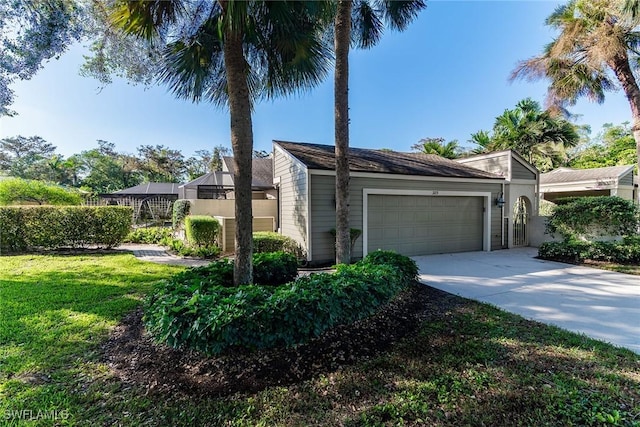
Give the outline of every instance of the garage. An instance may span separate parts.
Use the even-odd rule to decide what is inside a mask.
[[[474,251],[482,251],[484,239],[484,197],[478,197],[432,195],[434,196],[412,195],[367,194],[367,253],[379,249],[396,251],[407,256]]]

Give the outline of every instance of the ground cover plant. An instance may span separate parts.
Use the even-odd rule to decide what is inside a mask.
[[[180,347],[194,349],[210,355],[241,349],[260,349],[301,344],[340,324],[348,324],[372,314],[383,304],[387,302],[408,284],[415,280],[418,271],[415,262],[408,258],[391,252],[376,251],[357,264],[337,266],[335,273],[313,274],[285,283],[286,279],[293,279],[297,262],[293,255],[282,252],[255,255],[254,283],[234,287],[232,264],[226,260],[181,273],[160,284],[145,303],[145,324],[150,333],[160,342],[176,348]],[[273,273],[281,272],[280,282]]]
[[[172,239],[173,235],[173,230],[168,227],[142,227],[134,229],[125,237],[124,242],[127,243],[154,244],[160,244],[165,239]]]
[[[56,425],[191,426],[195,425],[270,426],[489,425],[493,426],[640,425],[640,355],[511,314],[425,286],[411,285],[379,312],[352,325],[332,329],[307,344],[294,347],[210,357],[154,344],[142,327],[140,307],[142,295],[151,291],[152,283],[184,269],[139,262],[128,254],[110,255],[32,256],[0,257],[0,415],[3,425]],[[25,420],[39,411],[49,411],[50,419]],[[122,319],[109,338],[107,332]]]

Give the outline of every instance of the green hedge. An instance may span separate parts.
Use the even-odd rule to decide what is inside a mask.
[[[253,242],[254,252],[256,253],[285,252],[290,253],[299,258],[304,258],[304,252],[298,243],[290,237],[274,232],[253,232]]]
[[[640,236],[626,237],[622,242],[592,242],[580,241],[546,242],[541,245],[538,252],[538,256],[544,259],[561,261],[566,262],[581,262],[587,260],[612,262],[620,264],[636,264],[640,263]]]
[[[171,239],[173,236],[173,229],[166,227],[146,227],[142,228],[137,228],[128,233],[123,242],[130,243],[159,244],[166,239]]]
[[[375,253],[355,264],[338,266],[335,273],[312,274],[283,285],[275,287],[248,285],[237,287],[227,287],[217,284],[215,279],[203,280],[182,273],[159,285],[155,292],[146,300],[144,320],[148,331],[159,341],[174,347],[192,348],[207,354],[216,354],[236,348],[256,349],[295,345],[306,341],[339,324],[348,324],[372,314],[383,304],[391,299],[411,281],[416,279],[417,268],[414,262],[408,259]],[[229,281],[229,268],[220,263],[215,268],[217,274]]]
[[[100,207],[66,206],[61,207],[51,206],[33,206],[29,207],[0,207],[0,223],[2,227],[0,235],[0,247],[3,252],[21,252],[39,249],[79,248],[90,246],[94,246],[110,248],[122,243],[132,226],[132,211],[131,207],[107,206]]]
[[[203,215],[190,215],[185,218],[185,232],[187,240],[192,246],[210,246],[214,244],[218,241],[218,237],[221,227],[219,222],[211,216]]]
[[[614,196],[605,196],[601,197],[580,197],[562,200],[555,208],[547,223],[547,232],[553,235],[557,232],[567,241],[584,237],[597,240],[601,236],[629,236],[637,232],[639,218],[638,208],[630,201]]]

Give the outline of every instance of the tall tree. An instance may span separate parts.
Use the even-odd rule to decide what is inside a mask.
[[[617,89],[616,80],[622,89],[630,105],[632,120],[632,130],[636,144],[636,162],[640,166],[640,89],[633,71],[640,58],[640,34],[637,30],[639,21],[637,11],[639,10],[637,1],[627,1],[625,11],[622,2],[599,0],[572,0],[556,9],[546,20],[546,24],[561,32],[552,42],[546,46],[542,55],[520,62],[513,73],[512,78],[524,78],[531,80],[548,79],[550,83],[548,90],[548,98],[550,103],[562,106],[567,103],[571,105],[583,96],[600,103],[604,101],[606,91]]]
[[[364,0],[339,0],[337,6],[334,22],[335,75],[334,80],[335,144],[336,166],[336,263],[349,264],[351,257],[351,248],[349,218],[349,163],[348,158],[349,136],[349,105],[348,101],[349,73],[349,50],[352,43],[359,48],[371,48],[381,39],[385,23],[395,30],[403,31],[426,5],[423,0],[374,1]]]
[[[83,34],[87,7],[78,1],[72,0],[15,0],[0,2],[0,114],[0,116],[15,114],[9,107],[15,98],[10,86],[17,79],[23,80],[31,78],[42,66],[44,62],[61,54],[74,42],[80,39]]]
[[[166,182],[179,183],[183,180],[186,170],[184,157],[180,151],[175,149],[171,149],[163,145],[158,145],[154,146],[148,145],[143,145],[137,148],[139,156],[138,161],[140,170],[143,174],[146,181],[153,182]]]
[[[620,125],[604,124],[601,132],[593,139],[586,141],[578,147],[572,155],[570,166],[581,169],[613,166],[630,165],[635,163],[636,151],[636,144],[629,123],[626,122]]]
[[[461,156],[461,150],[457,140],[446,142],[444,138],[439,137],[437,138],[425,138],[420,140],[419,143],[415,144],[411,147],[413,150],[427,154],[435,154],[448,159],[455,159]]]
[[[323,2],[305,1],[255,1],[221,0],[214,2],[202,0],[195,1],[177,0],[171,2],[132,0],[118,4],[113,17],[114,22],[126,32],[146,39],[164,53],[160,65],[160,81],[168,85],[177,96],[198,102],[205,99],[219,106],[225,105],[229,108],[234,167],[236,233],[236,252],[234,260],[234,283],[239,284],[252,282],[252,217],[251,192],[253,143],[252,108],[254,101],[292,93],[319,83],[326,74],[330,52],[320,31],[324,22]]]
[[[502,115],[497,117],[491,134],[481,131],[472,135],[472,142],[479,144],[479,149],[475,152],[484,152],[508,149],[513,149],[526,158],[541,171],[547,171],[564,163],[567,159],[567,149],[578,144],[580,137],[576,126],[554,112],[547,110],[542,110],[538,103],[528,98],[519,102],[514,109],[504,111]]]
[[[55,156],[56,147],[49,143],[40,136],[23,137],[19,135],[15,137],[10,137],[0,140],[0,169],[6,170],[9,175],[25,179],[51,180],[48,163],[51,158]]]

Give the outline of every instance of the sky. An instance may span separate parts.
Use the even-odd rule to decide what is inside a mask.
[[[402,33],[387,31],[379,44],[370,50],[352,50],[350,57],[350,146],[365,148],[384,148],[408,152],[420,139],[441,137],[468,146],[471,134],[479,130],[490,130],[496,117],[522,99],[529,97],[544,103],[546,82],[509,81],[509,75],[519,61],[538,55],[555,34],[543,22],[559,3],[550,1],[428,1],[428,8]],[[118,80],[103,88],[98,81],[77,74],[87,49],[79,43],[58,59],[48,62],[34,78],[13,84],[17,99],[11,108],[19,113],[16,117],[0,117],[0,138],[38,135],[57,147],[57,152],[66,156],[96,147],[99,139],[114,143],[118,151],[134,154],[139,145],[161,145],[180,150],[187,157],[199,150],[221,145],[230,146],[229,112],[206,103],[195,104],[178,99],[163,86],[145,87]],[[333,77],[331,73],[321,85],[304,93],[258,104],[253,115],[254,149],[271,151],[273,139],[333,145]],[[576,124],[590,125],[594,137],[604,124],[630,121],[629,105],[621,92],[608,93],[605,103],[597,104],[582,100],[569,110],[578,117]]]

